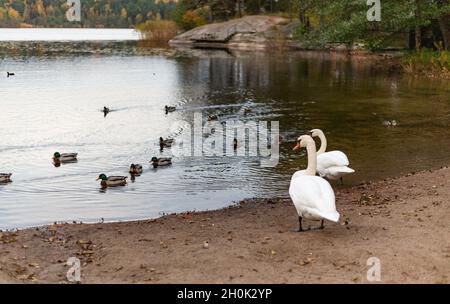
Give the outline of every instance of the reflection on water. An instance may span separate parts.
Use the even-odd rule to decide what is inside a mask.
[[[450,144],[450,90],[448,82],[385,75],[377,72],[366,62],[332,58],[324,54],[300,55],[229,54],[225,52],[206,52],[201,56],[173,58],[139,55],[128,49],[115,54],[85,56],[33,55],[20,56],[3,54],[2,70],[16,73],[15,77],[0,76],[0,123],[0,172],[12,172],[14,183],[0,186],[0,229],[50,223],[54,221],[75,220],[91,221],[141,219],[175,211],[214,209],[244,198],[253,197],[286,196],[291,174],[305,166],[306,158],[291,151],[297,137],[312,128],[322,128],[328,136],[330,149],[339,149],[345,151],[357,173],[347,178],[347,183],[354,183],[447,164],[450,160],[447,148]],[[159,137],[176,137],[184,121],[191,122],[194,111],[201,111],[204,117],[216,115],[222,120],[234,119],[279,121],[283,140],[279,165],[274,168],[260,168],[258,159],[226,158],[174,158],[172,167],[153,169],[149,161],[154,156],[167,156],[168,150],[159,151]],[[144,173],[124,187],[102,191],[96,179],[101,172],[110,175],[126,175],[131,163],[143,164]],[[78,162],[54,167],[51,156],[56,152],[79,152]],[[176,105],[178,110],[165,116],[164,105]],[[397,120],[397,127],[384,127],[383,120]],[[106,117],[102,111],[105,105],[112,110]],[[250,108],[251,112],[244,116],[243,108]]]

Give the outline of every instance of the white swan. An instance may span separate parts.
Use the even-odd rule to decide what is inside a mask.
[[[306,170],[298,171],[292,176],[289,193],[297,211],[299,218],[299,227],[298,232],[303,231],[302,224],[302,219],[305,218],[315,220],[321,220],[321,225],[319,229],[324,229],[324,219],[337,222],[340,216],[336,209],[334,192],[329,183],[323,178],[316,176],[317,154],[314,140],[309,135],[303,135],[298,138],[299,143],[294,149],[294,151],[306,146],[308,158],[308,166]]]
[[[342,176],[349,174],[356,172],[349,167],[349,161],[347,156],[343,152],[339,151],[335,151],[325,152],[327,147],[327,141],[325,136],[322,130],[318,129],[314,129],[310,131],[312,137],[319,137],[321,141],[321,145],[319,150],[317,152],[317,172],[321,177],[325,177],[331,180],[336,180],[340,179],[343,184]]]

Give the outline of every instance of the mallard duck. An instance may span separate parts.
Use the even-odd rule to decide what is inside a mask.
[[[161,158],[153,157],[151,161],[153,165],[154,168],[165,166],[168,166],[172,164],[172,159],[170,158]]]
[[[104,113],[104,117],[105,117],[109,114],[110,110],[108,107],[104,106],[103,110],[101,111]]]
[[[383,122],[383,126],[390,127],[394,127],[398,125],[398,122],[395,120],[384,120]]]
[[[160,148],[162,149],[166,147],[168,148],[171,147],[174,141],[174,139],[169,138],[167,139],[163,139],[161,136],[159,140]]]
[[[0,173],[0,183],[7,183],[11,182],[11,175],[13,174],[9,173],[7,174],[5,173]]]
[[[209,116],[208,117],[208,121],[217,121],[218,120],[218,116],[216,115],[211,115]]]
[[[97,180],[101,180],[101,186],[104,187],[109,187],[122,186],[126,185],[127,181],[126,181],[128,177],[126,176],[112,176],[108,177],[104,174],[100,174]]]
[[[15,76],[15,74],[10,72],[7,72],[7,78],[9,78],[11,76]]]
[[[130,174],[133,175],[139,175],[143,173],[143,170],[142,165],[138,164],[131,164],[129,171]]]
[[[238,142],[237,138],[234,138],[233,142],[233,146],[234,150],[237,150],[238,146]]]
[[[165,109],[166,114],[170,112],[172,112],[176,111],[176,107],[174,106],[167,106],[166,104]]]
[[[60,163],[73,162],[77,161],[77,157],[78,153],[63,153],[55,152],[53,158],[54,162],[56,163]]]

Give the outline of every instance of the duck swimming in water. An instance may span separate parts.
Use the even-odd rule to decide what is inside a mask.
[[[395,120],[384,120],[383,122],[383,126],[390,127],[396,127],[398,124],[399,123]]]
[[[126,185],[127,181],[126,181],[128,177],[126,176],[112,176],[108,177],[104,174],[100,174],[97,180],[101,180],[100,185],[101,183],[102,188],[111,187],[122,186]]]
[[[138,164],[131,164],[129,171],[130,174],[133,175],[137,176],[143,173],[143,170],[142,165]]]
[[[78,153],[63,153],[55,152],[53,157],[53,161],[56,163],[63,163],[76,162]]]
[[[218,116],[213,114],[213,115],[208,116],[208,121],[217,121],[218,120]]]
[[[159,143],[161,150],[163,150],[165,148],[170,148],[172,145],[174,141],[174,139],[168,138],[169,139],[164,139],[161,137],[160,136]]]
[[[161,158],[153,157],[151,161],[154,168],[162,167],[171,165],[172,163],[172,159],[170,158]]]
[[[11,76],[15,76],[15,74],[13,73],[7,72],[7,78],[9,78]]]
[[[105,105],[102,111],[104,113],[104,117],[105,117],[110,113],[110,109],[107,107]]]
[[[166,114],[170,113],[168,112],[172,112],[176,111],[176,107],[174,106],[167,106],[166,104],[165,109]]]
[[[12,174],[11,173],[5,174],[7,173],[0,173],[0,183],[8,183],[12,182],[11,179]]]

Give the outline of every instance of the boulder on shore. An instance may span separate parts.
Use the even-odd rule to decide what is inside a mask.
[[[236,48],[240,49],[253,48],[263,48],[267,47],[269,41],[273,39],[274,29],[281,26],[285,26],[289,21],[285,18],[273,16],[247,16],[245,17],[224,22],[209,24],[195,28],[179,35],[170,40],[169,44],[173,46],[198,47],[219,48]]]

